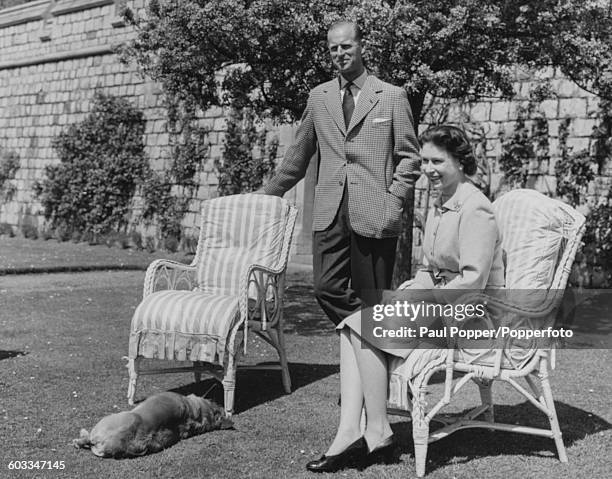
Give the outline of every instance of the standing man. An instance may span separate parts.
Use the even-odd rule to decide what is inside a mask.
[[[410,106],[405,91],[382,81],[367,72],[364,66],[361,32],[355,23],[343,21],[330,26],[327,38],[332,61],[339,74],[337,78],[318,86],[311,91],[294,143],[288,150],[278,171],[264,189],[264,193],[281,196],[304,177],[310,160],[319,148],[319,164],[313,211],[313,266],[315,294],[319,304],[335,325],[365,304],[372,304],[380,300],[380,291],[390,287],[402,214],[406,199],[420,173],[420,161]]]

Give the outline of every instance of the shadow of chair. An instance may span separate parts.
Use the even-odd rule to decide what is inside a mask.
[[[284,388],[279,384],[278,380],[269,370],[254,370],[238,371],[241,388],[250,393],[237,396],[234,408],[234,412],[238,414],[258,406],[276,400],[285,394]],[[292,383],[293,391],[317,382],[339,372],[339,366],[335,364],[289,363],[293,378]],[[173,391],[184,395],[193,394],[204,396],[218,403],[223,401],[222,385],[215,379],[211,379],[189,384],[173,389]]]
[[[566,204],[547,197],[533,190],[513,190],[495,201],[494,207],[506,261],[506,289],[486,292],[467,292],[457,303],[486,305],[488,315],[484,320],[474,319],[451,323],[463,330],[508,328],[508,333],[480,342],[451,339],[448,349],[417,350],[404,361],[395,361],[390,367],[389,413],[410,416],[412,421],[416,471],[418,477],[424,476],[428,445],[462,429],[483,428],[548,437],[554,440],[560,461],[568,462],[548,376],[555,365],[555,342],[547,338],[514,338],[509,331],[545,331],[553,325],[584,228],[584,217]],[[548,427],[531,427],[496,421],[492,391],[493,381],[503,381],[517,391],[548,418]],[[482,404],[457,417],[438,414],[442,408],[451,403],[459,391],[471,381],[478,386]],[[441,399],[428,410],[427,397],[429,380],[438,372],[444,372],[444,391]],[[430,432],[431,420],[440,421],[445,427]],[[417,358],[426,358],[418,364]]]
[[[456,432],[453,436],[452,448],[444,441],[432,443],[428,452],[428,472],[430,473],[446,466],[468,463],[476,459],[499,456],[514,456],[551,458],[551,452],[547,451],[547,442],[540,437],[515,434],[504,435],[504,442],[500,443],[500,437],[496,431],[483,429],[467,429]],[[554,401],[560,419],[560,426],[564,433],[564,441],[567,447],[580,443],[589,437],[611,429],[612,425],[603,418],[562,402]],[[521,422],[527,418],[537,426],[543,426],[547,419],[542,415],[538,415],[535,407],[527,401],[511,405],[496,405],[495,410],[496,420],[510,423]],[[414,449],[411,422],[400,422],[392,425],[399,444],[400,451],[411,456]],[[471,409],[466,409],[453,416],[460,417],[468,413]]]
[[[129,378],[128,401],[133,405],[138,375],[193,371],[196,382],[201,381],[203,373],[216,378],[223,383],[225,411],[229,416],[233,413],[237,355],[242,343],[246,355],[248,333],[253,333],[273,346],[278,354],[284,389],[288,393],[292,390],[284,342],[283,319],[283,300],[286,268],[297,210],[285,200],[277,197],[257,194],[245,194],[219,198],[203,202],[201,228],[195,257],[190,265],[164,260],[156,260],[148,267],[145,279],[143,299],[136,309],[131,324],[128,361]],[[193,365],[153,369],[140,369],[141,358],[189,362]],[[266,364],[248,367],[280,368]]]

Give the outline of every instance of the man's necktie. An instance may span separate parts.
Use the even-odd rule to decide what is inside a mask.
[[[345,91],[343,97],[342,105],[345,123],[347,130],[353,113],[354,112],[355,104],[354,98],[351,90],[352,82],[349,82],[345,87]]]

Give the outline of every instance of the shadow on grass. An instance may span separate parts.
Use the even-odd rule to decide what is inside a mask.
[[[511,455],[537,457],[549,457],[558,459],[556,447],[553,439],[523,434],[495,431],[479,428],[459,430],[437,442],[430,444],[427,454],[427,473],[451,464],[468,463],[474,459],[504,455]],[[611,424],[601,417],[562,402],[555,402],[565,446],[567,448],[589,436],[612,428]],[[525,425],[542,428],[549,428],[549,423],[546,417],[527,401],[516,405],[495,405],[495,418],[497,422]],[[410,421],[393,424],[394,431],[399,440],[401,451],[414,457],[414,444],[412,438],[412,429]],[[457,417],[470,411],[466,409]],[[439,428],[435,424],[432,430]]]
[[[8,359],[14,357],[25,356],[27,353],[23,351],[11,350],[0,350],[0,360]]]
[[[304,336],[317,336],[323,333],[333,334],[333,324],[323,312],[315,298],[312,285],[295,284],[287,288],[284,298],[285,333],[290,334],[298,334]]]
[[[234,413],[238,414],[257,406],[277,399],[282,396],[286,395],[282,383],[280,370],[239,370],[238,370],[236,383]],[[339,365],[302,363],[290,363],[289,367],[292,383],[292,392],[339,372]],[[193,383],[171,390],[184,395],[191,394],[202,396],[206,395],[207,398],[221,405],[224,403],[223,390],[221,383],[211,378],[197,383]],[[260,363],[264,365],[277,363]]]
[[[599,290],[595,289],[582,291],[569,287],[565,292],[562,304],[557,317],[557,325],[573,330],[573,337],[565,341],[566,347],[579,349],[588,348],[612,348],[612,321],[609,314],[610,305],[612,301],[612,295],[609,290]]]

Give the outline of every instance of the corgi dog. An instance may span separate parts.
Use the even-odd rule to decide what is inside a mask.
[[[194,395],[185,396],[171,392],[164,392],[148,398],[132,410],[109,415],[100,420],[90,432],[81,428],[79,439],[73,439],[73,445],[77,448],[89,448],[96,456],[118,458],[140,456],[161,451],[183,439],[217,429],[229,429],[233,427],[232,421],[226,417],[223,408],[212,402]]]

